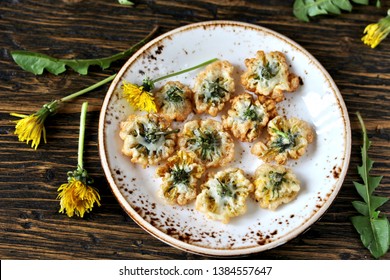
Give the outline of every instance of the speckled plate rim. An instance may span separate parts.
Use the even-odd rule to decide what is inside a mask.
[[[190,24],[170,31],[159,36],[145,45],[134,54],[124,65],[119,72],[109,88],[103,103],[99,119],[98,138],[99,152],[104,173],[114,195],[125,212],[142,228],[150,234],[160,240],[172,246],[184,251],[207,256],[220,257],[225,257],[244,256],[268,250],[280,246],[293,239],[310,228],[315,222],[319,220],[328,209],[336,197],[342,185],[347,172],[350,160],[351,146],[351,128],[347,109],[341,94],[334,81],[324,67],[307,51],[297,43],[283,35],[270,29],[257,25],[235,21],[215,20]],[[318,68],[330,85],[339,105],[344,122],[345,140],[344,160],[339,178],[331,194],[319,210],[303,223],[284,236],[268,244],[246,248],[230,249],[216,249],[192,245],[174,238],[163,232],[144,220],[130,205],[120,191],[113,178],[110,168],[110,164],[106,154],[105,131],[104,127],[108,105],[117,85],[123,76],[138,57],[145,51],[165,38],[177,33],[184,32],[202,27],[223,26],[226,25],[244,28],[248,28],[257,31],[266,33],[275,37],[283,41],[299,51],[304,55]]]

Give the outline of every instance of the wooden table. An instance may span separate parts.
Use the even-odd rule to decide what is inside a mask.
[[[390,154],[389,150],[390,126],[390,100],[388,96],[390,88],[390,38],[383,41],[376,49],[371,49],[360,41],[365,26],[385,16],[390,3],[382,0],[382,8],[355,5],[352,13],[346,12],[338,16],[321,16],[308,23],[299,21],[292,14],[292,1],[257,1],[227,0],[167,1],[139,0],[134,8],[120,6],[116,0],[53,1],[47,0],[3,0],[0,6],[0,80],[0,171],[0,259],[204,259],[205,257],[183,252],[161,242],[144,231],[122,210],[105,179],[100,162],[98,150],[98,117],[107,86],[74,101],[74,106],[66,106],[46,123],[48,144],[43,144],[35,151],[24,143],[19,142],[14,134],[13,112],[29,114],[36,111],[45,103],[83,88],[119,70],[125,60],[114,63],[110,69],[103,71],[96,67],[85,77],[72,71],[56,76],[48,73],[36,76],[21,69],[13,61],[10,55],[11,50],[30,50],[64,58],[94,58],[111,55],[124,50],[145,36],[156,24],[161,27],[160,34],[190,23],[218,19],[234,20],[257,24],[274,30],[298,42],[319,60],[332,76],[341,91],[350,115],[352,130],[352,152],[349,170],[342,188],[334,202],[325,215],[306,232],[283,246],[248,257],[254,259],[371,259],[369,252],[362,244],[349,218],[356,213],[350,202],[359,198],[351,181],[359,179],[356,168],[360,161],[361,130],[354,112],[361,111],[373,144],[370,154],[375,163],[373,173],[385,175],[377,194],[390,196]],[[85,100],[89,101],[85,155],[85,167],[94,179],[102,198],[102,205],[83,218],[70,218],[58,212],[57,188],[66,181],[66,173],[76,166],[80,105]],[[389,216],[390,202],[381,208]],[[388,253],[383,259],[390,259]]]

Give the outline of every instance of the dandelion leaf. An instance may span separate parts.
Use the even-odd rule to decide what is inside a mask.
[[[342,10],[345,11],[351,11],[353,7],[351,1],[358,4],[365,5],[369,4],[369,0],[311,0],[295,0],[293,7],[293,14],[299,19],[306,22],[310,21],[310,17],[314,17],[319,15],[328,14],[340,14]]]
[[[371,143],[368,138],[366,129],[362,118],[358,112],[357,115],[362,129],[363,139],[363,143],[361,151],[362,161],[362,165],[358,167],[358,172],[362,179],[363,183],[353,182],[359,195],[363,198],[364,202],[358,201],[351,202],[360,215],[351,217],[351,222],[359,234],[363,244],[371,253],[375,258],[379,258],[388,252],[389,247],[390,231],[388,218],[380,213],[377,209],[389,200],[387,197],[382,197],[377,195],[373,195],[373,193],[380,183],[382,176],[370,176],[370,172],[374,162],[368,157],[368,150],[371,145]]]

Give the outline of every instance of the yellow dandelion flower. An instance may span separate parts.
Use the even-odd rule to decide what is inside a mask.
[[[96,83],[86,88],[57,100],[44,104],[42,108],[33,114],[27,115],[16,113],[12,113],[9,115],[21,118],[20,120],[15,121],[16,125],[14,134],[18,136],[19,141],[24,142],[25,140],[28,145],[31,141],[31,147],[35,149],[39,146],[42,136],[45,143],[46,143],[46,131],[44,125],[44,123],[48,117],[55,114],[58,110],[60,106],[63,102],[69,101],[81,95],[91,91],[111,81],[115,78],[116,74],[115,74],[108,77],[103,80]]]
[[[83,167],[84,140],[85,134],[86,112],[87,114],[88,103],[84,102],[82,106],[80,121],[80,127],[78,149],[78,165],[76,170],[72,172],[68,172],[68,183],[62,184],[58,189],[59,194],[56,199],[60,199],[60,213],[65,213],[70,217],[76,215],[82,218],[84,214],[91,211],[95,203],[100,207],[100,196],[95,188],[90,186],[93,182],[92,178],[89,177],[87,172]]]
[[[45,143],[46,143],[46,131],[44,125],[45,120],[48,116],[53,114],[57,111],[59,102],[58,100],[57,100],[44,105],[40,110],[35,113],[30,115],[26,115],[15,113],[11,113],[10,115],[21,118],[20,120],[15,121],[16,125],[14,134],[18,136],[18,140],[22,142],[26,142],[28,145],[31,141],[31,147],[35,149],[39,146],[42,136]]]
[[[90,212],[92,209],[95,203],[100,207],[100,196],[97,191],[97,190],[83,182],[72,177],[66,184],[62,184],[58,189],[59,193],[58,197],[60,200],[60,213],[65,213],[70,217],[76,215],[82,218],[86,212]]]
[[[15,131],[14,134],[18,135],[18,139],[22,142],[26,141],[27,145],[31,140],[31,147],[36,149],[40,143],[42,135],[45,143],[46,143],[46,133],[44,125],[44,120],[43,120],[34,114],[30,115],[29,116],[15,113],[11,113],[12,116],[20,117],[21,119],[16,121]]]
[[[154,98],[150,92],[145,89],[145,85],[140,86],[130,83],[123,81],[123,94],[124,96],[127,100],[135,109],[148,112],[157,112],[156,103],[155,105]]]
[[[370,24],[365,28],[363,33],[365,34],[362,38],[363,43],[367,45],[368,45],[372,48],[374,48],[383,40],[387,37],[390,32],[390,8],[388,11],[388,15],[380,20],[379,21],[378,23],[374,23]]]

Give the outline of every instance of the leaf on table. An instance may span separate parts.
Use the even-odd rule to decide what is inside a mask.
[[[310,17],[326,14],[340,14],[342,10],[347,11],[351,11],[353,7],[351,1],[358,4],[365,5],[369,5],[369,0],[310,0],[295,0],[293,7],[293,13],[298,19],[309,22]]]
[[[385,254],[386,254],[389,248],[390,232],[390,225],[387,217],[381,214],[377,209],[388,201],[390,198],[373,195],[374,192],[381,182],[382,176],[373,176],[369,175],[374,163],[368,156],[368,151],[371,145],[371,142],[368,138],[367,132],[361,115],[357,113],[358,118],[362,129],[363,137],[363,145],[361,149],[362,165],[357,168],[363,183],[353,182],[358,193],[362,197],[364,201],[353,201],[352,203],[354,207],[361,215],[351,217],[351,222],[359,234],[363,244],[371,253],[375,258],[379,258]]]
[[[67,66],[83,76],[87,74],[90,66],[100,66],[102,70],[109,68],[112,62],[128,57],[136,51],[147,42],[148,42],[157,31],[158,27],[155,27],[146,37],[128,49],[124,51],[108,57],[92,59],[60,59],[39,53],[27,51],[12,51],[11,54],[15,62],[23,69],[37,75],[41,75],[46,70],[51,73],[57,75],[67,71]]]
[[[58,59],[44,54],[26,51],[16,51],[10,52],[15,62],[23,69],[32,73],[36,75],[41,75],[45,69],[49,72],[56,75],[60,74],[66,71],[68,66],[69,67],[78,73],[82,75],[88,74],[89,66],[100,66],[103,70],[110,67],[111,63],[119,59],[124,58],[128,56],[134,52],[138,48],[132,48],[127,51],[110,57],[94,59]]]

